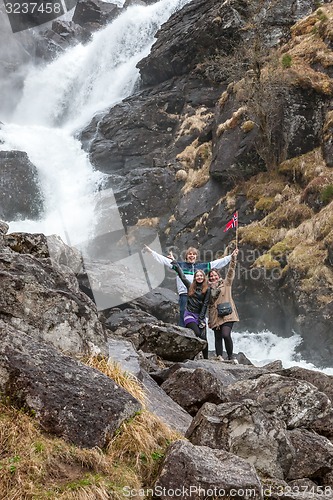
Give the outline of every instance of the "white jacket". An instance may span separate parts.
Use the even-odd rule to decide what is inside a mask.
[[[202,269],[206,274],[212,268],[219,269],[227,265],[231,260],[231,255],[206,263],[200,262],[196,262],[192,265],[183,261],[179,263],[182,268],[186,263],[186,267],[185,274],[187,279],[192,283],[194,275],[197,270]],[[151,254],[156,261],[167,266],[172,269],[171,259],[160,254],[152,250]],[[176,280],[178,294],[187,294],[187,291],[186,287],[177,275]]]

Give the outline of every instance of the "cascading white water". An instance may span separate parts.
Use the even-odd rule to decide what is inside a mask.
[[[96,112],[114,105],[132,93],[139,76],[136,63],[149,53],[157,28],[175,12],[191,0],[163,0],[150,6],[134,6],[129,8],[105,29],[95,34],[91,42],[86,46],[79,45],[69,50],[53,62],[42,68],[32,68],[27,77],[22,98],[13,113],[12,122],[2,125],[0,132],[0,150],[25,150],[33,164],[37,167],[45,199],[45,214],[41,221],[18,221],[10,223],[10,231],[42,232],[46,234],[57,233],[73,244],[87,239],[94,214],[94,204],[89,202],[102,179],[101,175],[94,171],[74,134],[88,122]],[[297,364],[312,369],[316,367],[296,358],[295,349],[301,340],[297,334],[283,340],[272,332],[233,333],[235,352],[242,351],[257,365],[281,358],[285,366]],[[209,337],[210,350],[214,349],[212,331]],[[325,369],[326,373],[333,374],[333,369]]]
[[[32,68],[26,79],[22,97],[13,113],[12,123],[3,125],[0,132],[1,150],[24,150],[38,170],[42,189],[45,197],[45,215],[41,221],[17,221],[10,223],[10,230],[59,234],[66,240],[69,234],[71,244],[87,240],[94,215],[94,203],[88,204],[103,176],[94,171],[74,134],[88,122],[96,112],[111,107],[132,93],[139,76],[136,63],[149,53],[156,31],[175,11],[187,4],[191,0],[162,0],[149,6],[132,6],[125,11],[106,28],[96,33],[90,43],[84,46],[78,45],[68,51],[53,62],[42,68]]]

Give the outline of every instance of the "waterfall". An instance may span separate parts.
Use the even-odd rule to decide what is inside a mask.
[[[88,239],[94,216],[94,194],[103,179],[102,175],[93,170],[88,158],[75,136],[97,112],[115,105],[131,94],[139,77],[139,73],[136,64],[148,54],[154,41],[154,35],[162,24],[167,21],[171,14],[186,4],[191,0],[163,0],[148,6],[131,6],[104,29],[94,34],[91,42],[84,46],[80,44],[72,48],[44,67],[32,67],[25,80],[23,94],[12,115],[11,123],[4,124],[0,131],[0,150],[24,150],[38,170],[41,186],[45,199],[45,212],[43,218],[38,221],[25,220],[10,222],[10,231],[42,232],[46,234],[59,234],[65,241],[70,234],[70,243],[74,244]]]
[[[0,150],[18,150],[27,152],[32,163],[37,167],[45,201],[45,213],[40,221],[25,220],[10,222],[10,231],[41,232],[45,234],[57,234],[74,245],[88,239],[94,216],[94,195],[104,177],[93,169],[76,136],[77,132],[84,127],[97,112],[114,106],[132,93],[140,76],[135,64],[149,53],[157,30],[174,13],[191,0],[162,0],[149,6],[131,6],[104,29],[96,33],[89,44],[75,46],[44,67],[32,67],[26,78],[22,96],[12,114],[11,122],[0,126]],[[235,352],[243,351],[256,365],[283,357],[285,367],[295,363],[313,370],[313,366],[297,358],[295,349],[301,340],[299,336],[293,335],[283,340],[272,332],[233,333]],[[121,228],[120,216],[114,213],[114,226]],[[213,351],[213,337],[211,331],[208,340]],[[326,369],[326,373],[333,374],[333,369]]]

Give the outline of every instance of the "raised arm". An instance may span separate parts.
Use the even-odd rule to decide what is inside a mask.
[[[187,289],[188,290],[191,284],[191,283],[185,276],[182,270],[177,261],[173,260],[172,262],[171,260],[171,267],[175,270],[179,277],[186,287]]]
[[[219,269],[227,265],[231,260],[231,255],[228,255],[228,256],[217,259],[210,262],[210,265],[211,269]]]
[[[238,251],[238,249],[236,249],[232,252],[231,256],[231,260],[226,277],[226,279],[225,281],[227,286],[231,286],[235,276],[235,271],[237,259]]]
[[[146,245],[144,245],[144,250],[150,253],[155,260],[161,264],[163,264],[170,268],[172,268],[173,267],[171,263],[171,258],[163,256],[150,248]]]

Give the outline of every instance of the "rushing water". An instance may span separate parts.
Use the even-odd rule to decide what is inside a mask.
[[[23,94],[15,109],[10,122],[3,125],[0,131],[1,150],[24,150],[38,170],[42,189],[45,199],[45,213],[40,221],[26,220],[11,222],[10,231],[42,232],[46,234],[57,233],[74,244],[88,239],[95,215],[94,193],[103,179],[102,175],[94,171],[75,134],[86,125],[97,112],[115,105],[132,93],[139,78],[139,72],[136,63],[149,53],[156,32],[172,13],[185,5],[190,0],[162,0],[150,6],[131,6],[104,29],[96,33],[90,43],[84,46],[80,44],[70,49],[51,63],[43,67],[32,67],[25,80]]]
[[[252,363],[257,366],[262,366],[276,360],[281,360],[284,367],[288,368],[292,366],[299,366],[311,370],[319,370],[329,375],[333,375],[333,368],[324,368],[318,367],[304,360],[297,351],[297,347],[302,344],[302,339],[300,335],[291,332],[290,338],[282,338],[268,330],[256,332],[244,331],[246,332],[237,332],[237,326],[232,333],[234,348],[234,353],[243,352]],[[214,352],[214,335],[212,330],[209,330],[208,335],[209,349]]]
[[[10,223],[10,231],[42,232],[46,234],[57,233],[72,244],[87,240],[95,213],[94,194],[104,177],[94,170],[75,136],[97,112],[115,105],[132,93],[139,78],[139,73],[135,64],[149,53],[156,31],[172,14],[191,0],[163,0],[150,6],[131,6],[107,27],[95,34],[91,42],[84,46],[80,44],[69,50],[54,61],[44,67],[32,67],[26,79],[22,96],[13,112],[11,120],[2,126],[0,132],[0,150],[24,150],[38,170],[41,185],[45,199],[45,213],[40,221],[23,220]],[[233,333],[235,352],[243,351],[254,364],[260,365],[279,358],[286,367],[297,364],[311,369],[316,367],[299,359],[295,349],[302,339],[295,334],[286,339],[282,339],[270,331]],[[209,337],[210,350],[213,350],[213,339],[211,331]],[[333,368],[324,372],[333,374]]]

